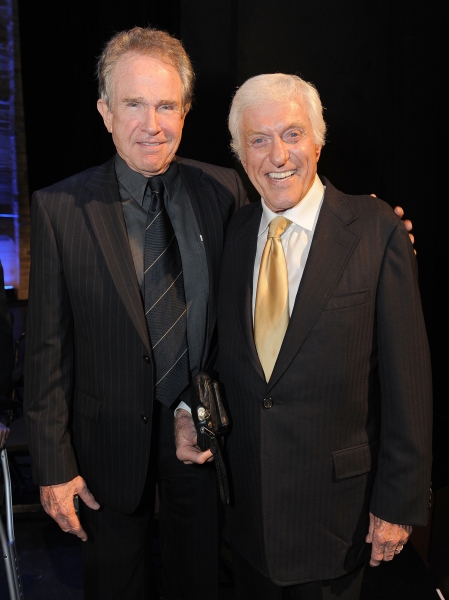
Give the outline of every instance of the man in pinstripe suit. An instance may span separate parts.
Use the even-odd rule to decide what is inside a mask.
[[[215,478],[210,464],[186,466],[176,458],[173,437],[174,410],[179,407],[177,429],[191,439],[190,422],[182,411],[183,401],[188,401],[190,377],[204,367],[214,347],[218,277],[225,230],[230,217],[246,196],[235,171],[176,157],[184,120],[191,104],[193,76],[191,64],[179,41],[158,30],[135,28],[112,37],[99,60],[100,99],[97,106],[118,150],[115,157],[104,165],[87,170],[34,194],[32,209],[32,256],[27,334],[25,405],[34,479],[40,486],[43,508],[67,531],[83,539],[85,599],[140,599],[160,596],[150,595],[149,560],[155,480],[159,483],[161,548],[164,598],[210,600],[217,596],[219,530]],[[147,278],[152,272],[145,259],[153,244],[146,231],[161,214],[165,220],[161,236],[171,227],[175,247],[173,262],[181,258],[181,272],[157,299],[168,298],[175,290],[185,309],[154,343],[153,331],[170,312],[169,308],[157,319],[152,318],[152,307],[144,310],[144,299],[152,290]],[[163,340],[171,340],[164,354],[186,347],[161,376],[156,347]],[[154,219],[147,216],[162,196],[162,207]],[[183,360],[188,355],[187,370],[174,376]],[[206,462],[211,453],[199,453],[198,462]],[[159,384],[173,376],[163,393]],[[164,250],[157,258],[162,262],[170,252]],[[79,499],[79,520],[73,503]]]
[[[384,202],[365,196],[350,196],[337,191],[328,180],[317,176],[317,164],[324,141],[325,127],[320,99],[314,87],[295,76],[276,74],[256,76],[243,84],[234,97],[229,119],[233,145],[262,201],[242,208],[233,218],[228,229],[222,267],[218,313],[220,379],[224,383],[234,423],[229,439],[229,457],[235,497],[226,517],[234,558],[235,576],[239,599],[355,600],[359,597],[363,565],[371,550],[370,565],[376,566],[400,553],[413,525],[425,525],[428,518],[431,451],[431,381],[429,353],[417,281],[416,261],[404,227]],[[284,293],[278,319],[273,316],[280,290]],[[286,273],[283,282],[272,283],[273,271]],[[269,254],[274,243],[277,255]]]

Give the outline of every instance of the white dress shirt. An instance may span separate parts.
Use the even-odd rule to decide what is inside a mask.
[[[325,188],[317,174],[311,188],[300,202],[292,208],[285,210],[282,215],[293,222],[281,237],[281,241],[286,259],[289,287],[289,312],[291,316],[297,293],[310,249],[318,217],[322,204]],[[263,212],[259,228],[253,278],[253,291],[252,306],[253,320],[260,264],[263,252],[267,239],[269,223],[279,214],[269,209],[262,197],[261,201]]]

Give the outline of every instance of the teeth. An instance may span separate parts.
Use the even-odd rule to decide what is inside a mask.
[[[274,172],[268,173],[268,177],[272,179],[276,179],[278,180],[287,178],[291,176],[296,173],[295,169],[290,171],[282,172]]]

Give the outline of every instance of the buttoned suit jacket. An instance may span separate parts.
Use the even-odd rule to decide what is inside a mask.
[[[254,343],[252,317],[252,281],[258,231],[262,212],[260,203],[243,207],[233,218],[227,232],[220,286],[218,321],[220,378],[224,383],[234,424],[229,440],[229,460],[235,500],[227,515],[231,543],[254,567],[281,585],[336,578],[353,569],[366,558],[365,537],[368,531],[369,510],[389,523],[426,524],[428,512],[430,479],[431,380],[429,354],[418,286],[416,260],[406,230],[387,204],[369,196],[351,196],[341,193],[325,180],[326,190],[309,254],[285,338],[268,384],[265,380]]]
[[[27,427],[34,480],[41,486],[69,481],[80,473],[100,504],[125,513],[135,510],[141,497],[147,473],[151,440],[151,420],[153,400],[152,357],[140,290],[128,241],[113,159],[104,165],[90,169],[34,194],[32,204],[32,230],[30,288],[26,339],[25,399]],[[225,228],[232,214],[246,196],[236,171],[185,159],[178,159],[180,176],[189,195],[203,239],[207,259],[209,295],[206,323],[205,354],[211,348],[216,319],[216,299]]]

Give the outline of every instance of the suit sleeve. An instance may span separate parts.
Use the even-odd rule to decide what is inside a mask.
[[[419,291],[416,260],[406,230],[399,222],[391,235],[387,245],[379,277],[376,308],[379,367],[381,391],[381,441],[377,472],[371,507],[372,513],[389,522],[401,524],[424,525],[428,519],[429,496],[430,492],[432,395],[430,357]]]
[[[78,472],[70,435],[70,421],[72,406],[74,349],[72,312],[61,258],[53,226],[43,200],[58,202],[59,198],[52,198],[42,192],[33,195],[32,212],[30,285],[26,333],[25,392],[24,402],[29,446],[32,459],[33,480],[40,485],[48,485],[66,482],[75,477]]]

